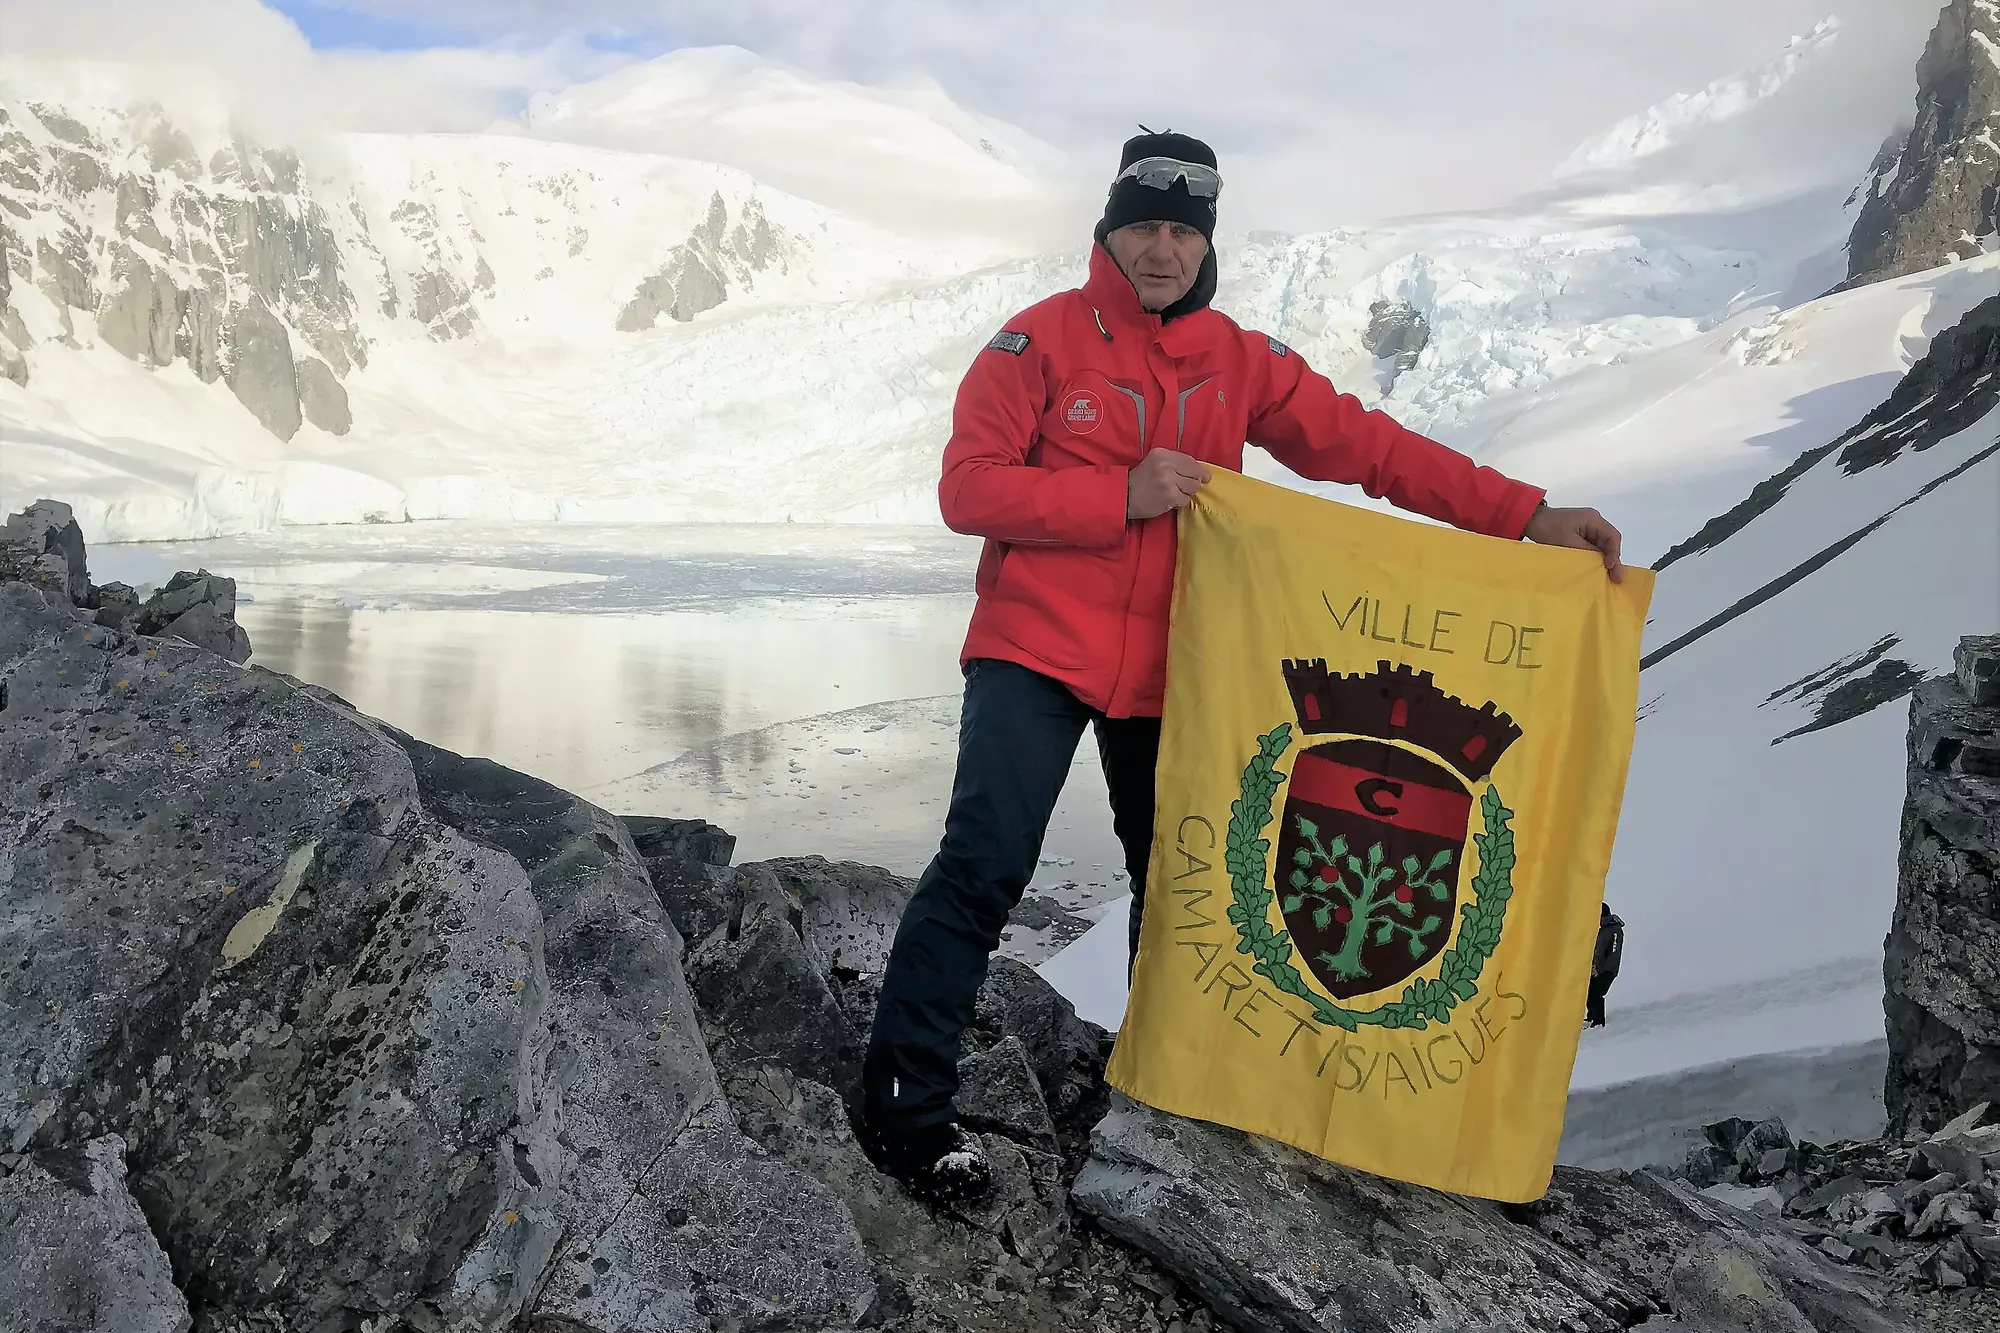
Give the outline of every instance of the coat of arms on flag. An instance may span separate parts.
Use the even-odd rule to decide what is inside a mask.
[[[1220,472],[1183,513],[1158,784],[1158,823],[1140,951],[1126,1018],[1107,1076],[1114,1087],[1164,1110],[1246,1129],[1360,1169],[1463,1193],[1516,1201],[1540,1197],[1549,1179],[1584,1008],[1590,956],[1634,727],[1638,648],[1652,574],[1631,568],[1613,585],[1592,553],[1522,546],[1334,504]]]

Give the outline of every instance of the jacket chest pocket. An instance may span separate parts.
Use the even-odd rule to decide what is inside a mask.
[[[1143,456],[1148,433],[1152,428],[1144,393],[1136,384],[1127,385],[1096,372],[1087,372],[1071,377],[1051,400],[1040,422],[1040,461],[1043,466],[1058,466],[1065,461],[1088,465],[1134,463]]]
[[[1222,375],[1209,375],[1182,383],[1169,407],[1172,448],[1206,461],[1223,464],[1234,470],[1240,467],[1248,417],[1243,404],[1233,401]]]

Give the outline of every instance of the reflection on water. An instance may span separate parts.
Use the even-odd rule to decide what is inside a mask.
[[[966,599],[941,597],[764,600],[712,609],[670,609],[641,614],[353,607],[323,598],[260,594],[258,582],[243,581],[253,599],[238,610],[253,645],[253,663],[324,686],[360,708],[436,745],[505,763],[572,790],[593,787],[774,723],[878,702],[955,693],[961,686],[956,659],[970,606]]]
[[[425,741],[535,774],[616,812],[710,818],[738,836],[738,860],[817,853],[916,874],[935,850],[954,769],[962,645],[978,543],[941,531],[805,528],[487,527],[440,523],[294,530],[211,542],[93,547],[93,578],[129,582],[143,593],[178,569],[204,568],[236,579],[255,664],[314,683]],[[1083,744],[1058,804],[1031,892],[1066,913],[1087,912],[1125,890],[1093,744]],[[1010,936],[1007,946],[1032,959],[1081,928],[1073,916]]]

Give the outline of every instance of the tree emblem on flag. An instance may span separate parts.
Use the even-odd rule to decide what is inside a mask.
[[[1234,899],[1227,915],[1238,930],[1238,951],[1255,958],[1254,971],[1310,1003],[1321,1020],[1351,1031],[1361,1024],[1422,1028],[1478,993],[1477,979],[1498,942],[1512,888],[1513,842],[1508,812],[1490,783],[1478,798],[1483,831],[1472,834],[1479,860],[1470,902],[1462,902],[1462,854],[1477,789],[1522,731],[1491,702],[1475,709],[1437,689],[1431,674],[1383,661],[1368,675],[1330,675],[1324,661],[1286,662],[1282,666],[1303,734],[1329,738],[1299,753],[1288,776],[1275,767],[1292,742],[1290,722],[1261,737],[1232,810],[1226,852]],[[1290,779],[1279,830],[1275,894],[1269,882],[1267,827],[1277,786]],[[1400,998],[1364,1012],[1337,1004],[1409,980]],[[1269,910],[1275,896],[1285,930],[1273,929]],[[1310,985],[1292,961],[1295,953],[1312,977]],[[1454,917],[1460,918],[1456,943],[1448,949]]]

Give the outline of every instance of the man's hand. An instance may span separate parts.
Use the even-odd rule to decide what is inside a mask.
[[[1211,477],[1206,466],[1187,454],[1164,449],[1150,451],[1128,474],[1127,520],[1138,521],[1152,518],[1184,506]]]
[[[1541,544],[1596,550],[1600,552],[1612,582],[1622,582],[1622,567],[1620,559],[1621,533],[1594,509],[1542,507],[1531,517],[1524,534],[1526,539]]]

